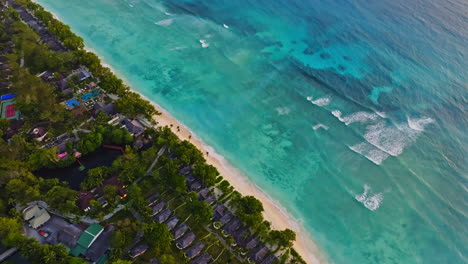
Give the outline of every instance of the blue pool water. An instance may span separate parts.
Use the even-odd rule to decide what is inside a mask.
[[[86,102],[87,101],[94,97],[95,96],[99,95],[99,91],[95,90],[92,90],[92,91],[82,95],[81,98],[82,100]]]
[[[72,108],[79,105],[80,104],[78,100],[75,98],[71,98],[73,99],[70,99],[66,101],[66,105],[68,108]]]
[[[304,226],[332,263],[466,263],[468,251],[467,155],[468,47],[468,6],[466,0],[395,0],[391,1],[341,0],[235,0],[67,0],[37,0],[55,13],[76,32],[138,91],[165,108],[281,204]]]

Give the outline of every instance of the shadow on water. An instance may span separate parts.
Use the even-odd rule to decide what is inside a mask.
[[[76,162],[70,166],[65,168],[51,169],[42,169],[35,172],[36,176],[39,176],[47,179],[56,178],[62,181],[68,182],[70,187],[75,190],[80,190],[80,184],[87,176],[87,171],[90,169],[102,166],[110,166],[115,159],[122,154],[119,150],[114,149],[100,148],[93,152],[86,155],[79,159],[86,169],[82,171],[79,170],[80,165]]]

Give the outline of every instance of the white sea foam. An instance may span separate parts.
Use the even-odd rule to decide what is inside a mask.
[[[384,112],[380,112],[376,111],[375,113],[381,117],[383,118],[387,118],[387,116]]]
[[[361,203],[368,209],[372,211],[374,211],[378,209],[382,203],[384,198],[382,193],[378,193],[373,195],[369,195],[371,188],[368,184],[364,184],[364,192],[361,194],[355,195],[355,199]]]
[[[378,115],[374,113],[365,112],[361,111],[363,112],[357,112],[344,117],[343,119],[345,124],[348,125],[357,122],[364,123],[364,122],[376,120],[379,116]]]
[[[173,51],[182,50],[188,48],[185,46],[180,46],[176,47],[173,48],[169,50]]]
[[[376,194],[365,200],[367,201],[364,202],[364,206],[369,209],[369,210],[374,211],[378,209],[382,203],[383,199],[383,193],[379,193],[377,194]]]
[[[338,120],[346,124],[347,125],[349,125],[356,122],[364,123],[369,121],[373,121],[379,118],[379,115],[375,113],[366,112],[362,111],[358,112],[342,117],[342,115],[341,111],[337,110],[333,110],[332,113],[334,116],[338,118]]]
[[[227,29],[229,29],[229,26],[225,24],[223,24],[223,27]]]
[[[356,200],[360,202],[364,202],[367,198],[368,191],[370,190],[370,186],[366,184],[364,186],[364,192],[361,194],[356,195],[355,198]]]
[[[352,146],[348,147],[352,150],[359,154],[360,154],[365,157],[372,162],[378,165],[379,165],[385,160],[389,157],[389,154],[381,150],[366,142],[362,142],[362,143]]]
[[[331,100],[330,97],[322,97],[324,98],[320,98],[312,101],[310,101],[314,104],[318,106],[325,106],[329,104]]]
[[[330,113],[332,113],[332,115],[336,117],[341,121],[341,117],[342,115],[341,111],[337,110],[334,110]]]
[[[202,39],[198,41],[200,42],[202,47],[205,48],[209,47],[209,44],[206,40]]]
[[[165,12],[164,13],[165,15],[169,16],[173,15],[171,13]]]
[[[419,131],[412,130],[407,126],[399,126],[399,128],[395,127],[397,126],[388,125],[383,122],[372,125],[367,126],[367,132],[364,136],[366,141],[383,151],[393,156],[397,156],[401,154],[406,146],[415,140],[417,135],[419,134]]]
[[[317,129],[321,128],[325,130],[328,130],[329,128],[329,127],[323,124],[316,124],[318,125],[314,125],[313,128],[312,126],[313,130],[317,130]]]
[[[285,115],[289,114],[291,110],[287,107],[279,107],[275,109],[277,110],[275,111],[277,111],[279,115]]]
[[[165,19],[155,22],[155,24],[161,26],[165,27],[169,26],[173,23],[173,19],[171,18],[169,19]]]
[[[411,129],[418,131],[424,131],[425,126],[434,122],[435,121],[431,118],[426,117],[419,119],[412,119],[408,117],[407,119],[408,125]]]

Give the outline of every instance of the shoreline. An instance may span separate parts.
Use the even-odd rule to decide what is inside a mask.
[[[221,175],[226,180],[240,193],[244,196],[251,195],[261,201],[265,209],[263,213],[264,218],[271,223],[272,228],[278,230],[283,230],[288,228],[294,231],[297,236],[295,241],[293,247],[303,258],[308,263],[326,263],[323,255],[305,230],[278,202],[273,199],[234,167],[225,160],[223,156],[217,154],[214,148],[206,144],[185,126],[157,104],[143,97],[154,105],[163,114],[152,117],[158,123],[155,127],[162,127],[167,126],[182,140],[187,140],[193,144],[205,154],[209,151],[209,155],[205,155],[206,163],[212,165],[217,168]],[[180,131],[177,131],[177,126],[179,126]],[[173,127],[169,127],[172,123]]]
[[[134,89],[128,80],[111,66],[93,49],[85,45],[84,50],[96,54],[99,58],[103,66],[108,68],[129,87],[131,91],[137,93],[145,100],[151,103],[162,115],[155,115],[151,118],[158,123],[155,127],[160,127],[168,126],[174,134],[176,134],[180,140],[187,140],[196,146],[204,155],[207,163],[217,168],[221,176],[231,184],[233,188],[244,196],[249,195],[253,196],[263,203],[264,209],[263,215],[265,219],[270,222],[273,229],[282,230],[288,228],[292,230],[296,233],[296,240],[292,246],[302,257],[306,262],[312,264],[322,263],[327,263],[325,256],[319,249],[303,226],[301,226],[298,221],[291,216],[288,211],[251,181],[236,168],[226,161],[224,157],[216,152],[214,148],[204,143],[200,138],[181,122],[173,117],[170,113],[158,104],[154,102],[140,92]],[[179,126],[180,131],[177,131],[177,126]],[[205,154],[209,151],[209,155]],[[51,12],[54,16],[58,17]]]

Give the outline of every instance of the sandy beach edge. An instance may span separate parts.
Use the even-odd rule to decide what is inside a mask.
[[[104,58],[91,48],[85,45],[85,50],[96,54],[104,67],[108,67],[116,76],[124,81],[124,83],[130,87],[132,91],[137,93],[156,107],[156,109],[162,114],[153,116],[153,119],[157,122],[157,126],[166,126],[171,127],[173,125],[171,129],[181,140],[188,140],[204,153],[208,152],[210,154],[205,156],[208,164],[215,166],[223,177],[238,191],[243,195],[252,195],[262,202],[265,209],[263,213],[265,219],[271,223],[273,228],[277,230],[283,230],[288,228],[296,232],[297,237],[293,247],[302,256],[306,262],[311,264],[322,263],[327,263],[325,255],[321,253],[306,230],[276,201],[254,184],[244,175],[241,172],[226,161],[223,156],[217,154],[214,148],[206,144],[181,122],[173,117],[171,114],[162,107],[145,96],[140,92],[134,89],[130,82],[110,65],[106,63]],[[63,21],[59,16],[47,9],[57,20]]]

